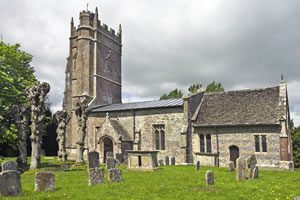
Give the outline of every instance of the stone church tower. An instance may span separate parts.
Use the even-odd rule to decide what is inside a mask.
[[[80,12],[80,23],[78,27],[75,28],[72,17],[70,28],[70,42],[69,55],[67,60],[64,97],[63,104],[63,108],[71,115],[70,123],[68,123],[66,137],[67,139],[66,144],[67,148],[74,148],[76,144],[77,128],[77,124],[76,117],[73,111],[76,102],[83,98],[87,98],[89,102],[89,106],[121,103],[121,61],[122,35],[121,24],[117,33],[111,28],[109,30],[107,25],[100,22],[98,18],[98,9],[96,8],[95,13],[88,11],[84,11]]]

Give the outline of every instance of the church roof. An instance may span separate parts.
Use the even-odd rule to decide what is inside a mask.
[[[224,92],[210,93],[205,93],[203,100],[199,106],[198,116],[195,119],[195,126],[203,126],[236,125],[243,125],[252,124],[250,125],[258,124],[256,125],[262,124],[267,125],[278,124],[281,117],[280,113],[279,98],[279,87],[269,87],[271,88],[241,90]]]
[[[92,108],[92,112],[106,112],[113,111],[132,110],[142,109],[159,108],[176,107],[183,106],[183,99],[169,99],[167,100],[157,100],[151,101],[137,102],[118,104],[112,104],[104,106],[98,107],[94,107]]]

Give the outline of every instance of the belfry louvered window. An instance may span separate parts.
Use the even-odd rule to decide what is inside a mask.
[[[200,152],[205,152],[204,139],[204,137],[201,133],[200,138]]]
[[[164,125],[153,125],[154,130],[155,144],[155,149],[158,150],[165,150],[165,130]]]

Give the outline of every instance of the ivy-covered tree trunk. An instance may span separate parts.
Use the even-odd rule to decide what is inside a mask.
[[[45,98],[47,94],[50,90],[50,86],[48,83],[44,82],[39,85],[36,85],[26,89],[26,93],[29,100],[31,104],[31,119],[32,123],[31,128],[31,136],[30,136],[32,148],[30,169],[40,168],[40,157],[41,153],[42,137],[43,124],[45,117],[45,110],[44,106]]]
[[[59,160],[63,162],[67,161],[67,156],[65,144],[66,139],[65,136],[66,130],[66,126],[69,121],[70,118],[68,114],[65,110],[61,110],[63,111],[57,111],[56,115],[55,113],[56,120],[57,118],[58,126],[56,131],[57,133],[57,139],[56,139],[58,143],[59,150],[58,151],[58,156]]]
[[[84,99],[76,103],[75,110],[75,114],[77,118],[78,128],[78,133],[77,148],[77,152],[76,163],[82,163],[84,162],[83,155],[85,147],[84,148],[84,143],[86,135],[86,125],[88,109],[87,99],[85,97]]]
[[[19,168],[23,168],[27,167],[27,134],[28,124],[30,112],[30,106],[25,104],[21,105],[13,105],[11,109],[11,114],[13,117],[15,121],[18,131],[18,141],[19,155],[17,159],[18,166]]]

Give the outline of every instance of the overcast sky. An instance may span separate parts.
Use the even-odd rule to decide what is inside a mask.
[[[122,75],[123,91],[123,102],[149,100],[158,99],[162,94],[179,87],[185,94],[192,83],[203,83],[204,87],[213,81],[221,82],[226,90],[267,87],[279,85],[281,72],[285,74],[283,78],[287,81],[291,115],[297,125],[300,125],[300,17],[300,1],[253,0],[249,1],[231,0],[150,0],[97,0],[68,0],[0,0],[0,34],[3,41],[11,44],[20,43],[23,50],[34,56],[32,64],[35,68],[37,78],[41,81],[48,81],[51,85],[50,99],[54,110],[61,109],[64,86],[64,74],[69,45],[70,21],[74,16],[74,24],[79,25],[79,12],[86,9],[88,3],[88,9],[94,12],[96,6],[98,6],[100,20],[117,31],[118,25],[122,23],[123,35]]]

